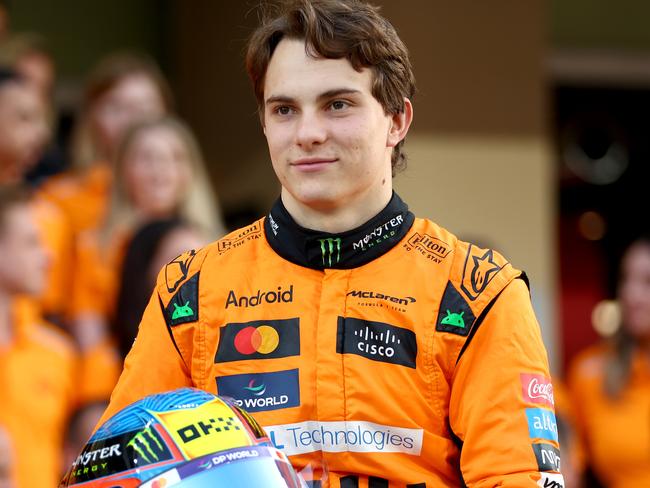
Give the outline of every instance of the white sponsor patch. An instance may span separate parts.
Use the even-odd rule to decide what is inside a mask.
[[[545,488],[564,488],[565,486],[562,474],[558,474],[542,472],[541,474],[541,478],[538,482],[538,486]]]
[[[330,422],[306,421],[297,423],[271,426],[264,427],[276,447],[289,456],[317,451],[332,452],[401,453],[420,455],[422,447],[423,430],[389,426],[362,421],[338,421]]]

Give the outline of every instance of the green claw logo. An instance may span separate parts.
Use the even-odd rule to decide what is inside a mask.
[[[449,325],[457,327],[465,328],[465,323],[463,318],[464,312],[456,313],[452,313],[447,309],[447,315],[441,320],[441,324],[445,325]]]
[[[317,239],[320,243],[321,247],[322,259],[323,267],[326,263],[326,256],[329,267],[333,266],[332,265],[332,258],[336,249],[335,263],[338,263],[340,260],[341,238],[327,238],[323,239]]]
[[[159,451],[163,451],[165,449],[154,433],[150,426],[135,435],[128,443],[126,447],[132,447],[135,453],[147,463],[151,463],[159,461],[159,457],[152,447],[152,443],[156,444]]]
[[[189,301],[184,304],[186,305],[180,306],[173,302],[175,309],[172,315],[172,320],[177,320],[175,319],[191,316],[195,313],[189,305]]]

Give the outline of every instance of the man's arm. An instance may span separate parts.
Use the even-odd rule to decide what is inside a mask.
[[[453,379],[450,407],[450,426],[462,444],[461,453],[461,470],[466,485],[473,488],[498,486],[507,487],[526,487],[541,486],[559,488],[564,486],[559,470],[559,453],[552,395],[547,357],[525,283],[517,278],[508,285],[496,299],[459,359]]]
[[[191,376],[179,352],[173,342],[162,312],[158,292],[155,290],[142,317],[137,337],[125,361],[124,369],[112,394],[109,406],[103,416],[98,425],[100,425],[119,410],[132,403],[148,395],[187,386],[192,386]]]

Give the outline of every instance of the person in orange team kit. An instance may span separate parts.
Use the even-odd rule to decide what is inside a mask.
[[[613,339],[591,346],[577,356],[571,364],[569,380],[580,428],[587,453],[587,462],[604,486],[615,488],[650,486],[650,234],[645,234],[633,241],[626,250],[621,261],[618,288],[618,300],[621,313],[621,326]]]
[[[52,178],[42,188],[42,194],[61,207],[69,219],[75,235],[85,230],[97,227],[105,216],[110,195],[112,179],[112,163],[121,137],[128,128],[136,122],[161,116],[171,110],[172,96],[166,81],[155,64],[147,59],[130,54],[117,54],[108,57],[99,63],[90,75],[85,88],[82,107],[73,140],[73,172]]]
[[[115,178],[109,213],[99,230],[82,232],[78,244],[78,261],[79,268],[73,290],[71,307],[80,336],[90,332],[96,337],[105,337],[109,331],[108,323],[113,323],[117,338],[121,338],[120,330],[121,316],[130,313],[125,310],[115,310],[124,252],[136,230],[149,222],[161,219],[180,218],[189,223],[177,235],[175,252],[167,257],[166,262],[186,249],[202,245],[224,233],[214,194],[209,184],[203,160],[197,143],[189,128],[178,119],[166,117],[137,124],[127,132],[115,159]],[[104,371],[102,382],[83,381],[95,391],[89,397],[96,399],[109,396],[116,382],[121,362],[114,376]],[[89,376],[97,377],[98,371],[88,371]],[[135,336],[132,336],[125,347],[129,347]],[[196,222],[196,229],[190,226],[190,222]]]
[[[39,233],[34,220],[28,194],[19,187],[1,185],[0,190],[0,321],[0,431],[6,432],[4,449],[9,451],[9,471],[14,488],[37,488],[56,486],[62,465],[63,436],[67,417],[74,404],[74,379],[76,360],[72,342],[58,330],[41,319],[30,302],[24,300],[22,296],[37,294],[45,283],[47,257],[40,244]]]
[[[152,393],[189,385],[231,398],[254,415],[311,486],[354,487],[562,487],[557,429],[551,396],[530,395],[531,384],[546,392],[550,387],[547,356],[530,300],[526,277],[497,252],[464,242],[429,220],[415,217],[392,188],[392,175],[404,166],[403,144],[413,117],[414,78],[407,50],[392,25],[367,3],[350,0],[296,0],[283,3],[275,15],[267,17],[249,40],[246,61],[274,169],[283,189],[269,215],[197,251],[188,251],[163,267],[104,419],[134,401]]]
[[[6,69],[0,69],[0,184],[9,184],[22,181],[24,176],[39,159],[48,137],[48,132],[43,101],[36,89],[13,71]],[[43,313],[54,322],[61,323],[69,300],[69,278],[72,255],[72,244],[70,230],[66,219],[56,206],[37,196],[31,200],[36,213],[37,223],[43,243],[51,259],[47,277],[47,285],[42,291],[38,300]]]

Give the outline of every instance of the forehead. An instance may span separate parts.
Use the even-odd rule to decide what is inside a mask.
[[[264,100],[277,96],[304,97],[316,96],[331,90],[337,90],[343,88],[356,90],[370,94],[372,82],[372,71],[366,67],[360,71],[356,71],[347,59],[329,59],[311,56],[306,53],[304,40],[284,39],[276,47],[266,72],[264,87]]]
[[[36,91],[25,83],[14,82],[10,82],[0,86],[0,108],[5,107],[12,107],[28,105],[30,106],[39,104],[39,97]]]

